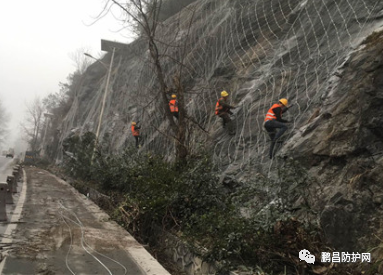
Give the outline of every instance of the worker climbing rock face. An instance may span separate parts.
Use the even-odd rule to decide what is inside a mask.
[[[171,98],[172,98],[169,102],[169,106],[170,110],[174,117],[176,117],[178,120],[178,102],[176,98],[176,95],[174,94],[172,94]]]
[[[231,109],[235,109],[235,107],[228,104],[227,101],[229,95],[226,91],[222,91],[221,94],[221,98],[217,101],[215,110],[215,114],[222,118],[223,129],[224,128],[228,125],[229,134],[231,135],[235,135],[234,126],[230,117],[231,113],[232,115]]]
[[[281,98],[278,103],[273,104],[266,114],[264,122],[264,126],[267,131],[269,135],[271,140],[271,144],[269,154],[270,159],[274,158],[273,157],[273,151],[276,141],[282,136],[284,132],[288,129],[285,123],[289,121],[282,119],[283,113],[287,111],[289,107],[288,104],[288,100],[284,98]]]
[[[135,121],[131,123],[131,128],[132,134],[136,141],[136,148],[139,148],[140,130],[139,132],[140,128]]]

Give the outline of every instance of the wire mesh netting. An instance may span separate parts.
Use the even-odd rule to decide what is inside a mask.
[[[159,25],[156,38],[168,86],[172,88],[172,77],[181,71],[183,85],[186,92],[187,114],[208,132],[201,131],[191,123],[192,133],[189,141],[190,151],[196,151],[208,142],[214,149],[215,162],[222,167],[233,165],[240,169],[245,169],[255,163],[268,163],[269,136],[263,130],[264,117],[268,108],[282,97],[288,98],[293,107],[285,116],[291,122],[285,140],[295,134],[306,122],[316,107],[326,104],[326,97],[336,84],[336,72],[342,68],[351,53],[361,44],[362,40],[381,24],[383,2],[367,0],[312,0],[200,0],[193,3]],[[145,38],[132,42],[129,53],[120,55],[112,78],[113,92],[109,97],[108,113],[126,114],[128,120],[141,120],[146,149],[155,151],[171,157],[174,156],[174,140],[167,138],[168,126],[161,107],[158,82]],[[237,134],[229,136],[221,126],[220,118],[214,115],[215,105],[222,89],[229,91],[231,104],[237,106],[233,118]],[[122,140],[120,132],[114,136],[116,140]],[[103,126],[104,130],[110,128],[110,124]]]

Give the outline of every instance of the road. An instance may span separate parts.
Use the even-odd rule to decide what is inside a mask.
[[[15,196],[13,205],[7,205],[8,222],[0,224],[0,231],[3,237],[1,241],[2,260],[0,264],[0,274],[131,274],[170,275],[128,232],[111,220],[109,216],[85,196],[79,193],[69,184],[46,171],[33,167],[24,167],[24,182],[19,182],[18,187],[19,192]]]

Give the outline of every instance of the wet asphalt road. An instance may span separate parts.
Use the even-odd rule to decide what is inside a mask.
[[[3,259],[0,265],[0,274],[130,274],[134,275],[147,274],[169,274],[158,262],[121,227],[114,222],[92,202],[69,185],[46,171],[33,167],[25,167],[27,183],[18,182],[18,192],[15,196],[14,204],[7,206],[8,222],[0,224],[0,231],[2,235],[1,252]]]

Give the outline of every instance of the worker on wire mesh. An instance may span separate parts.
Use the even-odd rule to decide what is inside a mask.
[[[273,150],[276,142],[283,134],[288,128],[285,124],[290,122],[282,118],[283,114],[289,109],[288,102],[287,98],[281,98],[278,103],[273,104],[269,110],[268,110],[264,120],[264,126],[267,131],[269,135],[271,140],[271,144],[269,154],[270,159],[274,158],[273,157]]]
[[[176,98],[177,98],[175,94],[172,94],[171,98],[173,98],[169,101],[169,105],[170,111],[173,115],[174,117],[178,119],[179,115],[178,117],[178,102]]]
[[[136,122],[132,122],[131,124],[131,128],[132,134],[135,139],[136,143],[136,148],[139,148],[140,135],[140,131],[141,127],[139,126],[138,126]]]
[[[231,109],[235,109],[237,107],[232,106],[227,103],[227,100],[229,95],[227,91],[222,91],[221,94],[221,98],[217,101],[215,110],[215,114],[222,118],[222,122],[223,128],[229,127],[228,128],[230,136],[235,134],[234,126],[232,121],[230,117],[233,113],[232,114]]]

